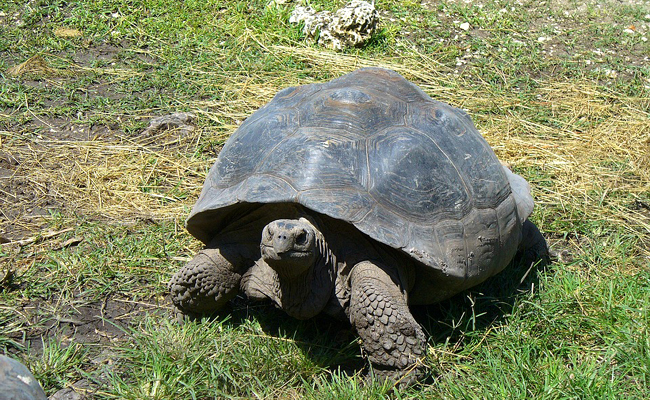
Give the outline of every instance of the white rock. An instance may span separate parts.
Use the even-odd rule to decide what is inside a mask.
[[[303,31],[305,35],[311,38],[319,37],[318,43],[326,47],[339,50],[345,47],[360,47],[369,39],[375,31],[379,20],[379,14],[372,3],[358,0],[353,0],[334,14],[328,11],[316,12],[310,7],[297,6],[292,13],[289,20],[290,23],[304,23]]]
[[[601,70],[607,78],[614,79],[618,77],[618,73],[616,70],[610,69],[601,69]]]
[[[470,24],[467,22],[463,22],[465,23],[460,24],[460,29],[465,30],[463,31],[468,31],[470,28]]]

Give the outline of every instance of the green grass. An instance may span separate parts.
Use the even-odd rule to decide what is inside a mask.
[[[379,32],[367,46],[334,54],[306,41],[298,27],[287,23],[293,5],[267,8],[264,1],[162,1],[90,0],[82,2],[46,1],[4,1],[0,7],[0,239],[28,241],[24,245],[0,244],[0,272],[10,268],[16,276],[0,285],[0,349],[27,363],[49,395],[69,386],[96,399],[251,398],[377,399],[538,398],[543,399],[650,398],[650,178],[647,139],[650,135],[650,41],[650,9],[645,3],[593,2],[435,1],[375,2],[383,14]],[[226,139],[247,116],[271,99],[280,88],[331,79],[366,64],[393,67],[433,97],[466,109],[500,158],[531,182],[537,204],[533,219],[557,251],[571,254],[546,266],[513,265],[506,272],[443,303],[413,310],[430,337],[427,362],[430,372],[423,384],[403,390],[365,381],[366,368],[351,327],[325,318],[296,322],[269,306],[249,306],[238,299],[216,318],[175,324],[165,285],[169,278],[201,246],[184,231],[183,222],[199,193],[206,173]],[[141,134],[152,117],[185,110],[197,114],[196,130],[182,135],[172,130],[147,138]],[[38,55],[45,64],[25,74],[15,75],[8,70]],[[346,2],[312,1],[314,8],[332,10]],[[82,35],[70,38],[56,33],[58,28],[77,29]]]

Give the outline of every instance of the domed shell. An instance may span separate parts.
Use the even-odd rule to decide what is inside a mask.
[[[468,286],[501,270],[513,256],[520,239],[521,224],[528,215],[517,215],[517,205],[506,173],[490,147],[476,129],[465,112],[432,99],[420,89],[395,72],[377,68],[364,68],[326,83],[287,88],[278,93],[269,103],[250,116],[228,140],[210,171],[200,197],[187,222],[188,231],[206,244],[221,228],[224,222],[243,204],[293,202],[334,218],[349,222],[373,239],[405,252],[423,264],[446,276],[464,279]]]

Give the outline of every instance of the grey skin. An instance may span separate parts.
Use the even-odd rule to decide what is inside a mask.
[[[284,89],[246,120],[227,141],[209,173],[200,196],[187,221],[187,230],[205,244],[205,248],[170,280],[172,301],[183,314],[199,314],[216,312],[240,291],[255,300],[270,300],[293,317],[306,320],[322,312],[349,320],[361,338],[363,349],[378,376],[409,383],[421,376],[426,341],[422,330],[411,315],[408,306],[436,303],[478,284],[504,269],[522,247],[533,254],[546,246],[537,229],[527,219],[534,207],[527,181],[503,167],[466,112],[437,101],[393,71],[367,67],[328,82]]]

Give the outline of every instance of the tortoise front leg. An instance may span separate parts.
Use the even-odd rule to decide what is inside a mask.
[[[206,248],[201,251],[172,277],[168,285],[174,305],[184,314],[202,314],[216,312],[237,294],[241,277],[240,269],[242,264],[241,257],[234,251],[230,251],[226,248]]]
[[[375,375],[381,378],[408,384],[422,377],[423,371],[421,362],[426,352],[426,338],[421,328],[410,313],[406,300],[397,283],[381,268],[375,264],[366,261],[356,265],[351,272],[351,294],[349,310],[350,321],[357,331],[362,340],[362,346],[373,368]]]

